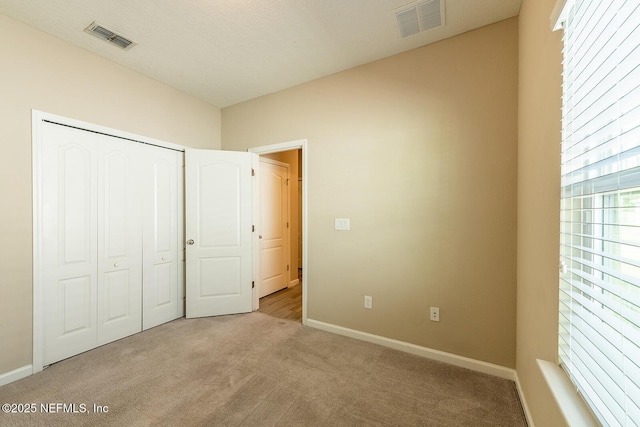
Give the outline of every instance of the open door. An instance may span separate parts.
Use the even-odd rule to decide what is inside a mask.
[[[257,160],[257,155],[244,152],[186,149],[185,155],[186,299],[186,317],[191,318],[248,312],[252,311],[253,234],[252,229],[253,208],[252,204],[252,163]]]
[[[290,263],[289,240],[289,165],[266,158],[260,158],[259,180],[260,194],[259,251],[260,264],[258,280],[258,292],[260,298],[280,290],[287,288],[290,282],[289,273]]]

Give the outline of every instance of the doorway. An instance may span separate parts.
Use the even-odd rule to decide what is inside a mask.
[[[279,317],[300,321],[306,325],[307,311],[308,267],[306,246],[307,214],[307,144],[306,139],[295,141],[248,149],[252,153],[258,154],[265,159],[269,159],[288,164],[291,172],[288,178],[288,195],[290,200],[288,212],[290,220],[290,224],[288,241],[289,253],[286,258],[288,267],[286,288],[259,299],[261,292],[258,288],[254,297],[254,309]]]

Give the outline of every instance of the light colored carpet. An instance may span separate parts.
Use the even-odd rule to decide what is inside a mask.
[[[133,426],[291,426],[413,425],[428,426],[527,426],[513,382],[422,358],[379,346],[305,327],[296,322],[274,318],[260,313],[188,320],[180,319],[57,363],[40,373],[0,388],[0,403],[36,403],[39,413],[43,404],[85,404],[89,413],[0,414],[0,426],[71,426],[94,425]],[[108,413],[91,413],[94,405],[108,405]]]

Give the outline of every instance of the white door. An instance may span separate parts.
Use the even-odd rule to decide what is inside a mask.
[[[97,257],[98,261],[97,312],[98,318],[97,345],[101,345],[141,331],[142,313],[142,231],[141,200],[137,185],[140,180],[140,150],[136,145],[118,138],[98,134],[98,197],[97,238],[98,246]],[[88,135],[87,131],[78,131]]]
[[[288,247],[289,243],[288,228],[289,223],[288,188],[288,178],[289,172],[288,165],[265,158],[260,158],[260,223],[259,230],[260,238],[259,292],[260,298],[287,287],[289,282],[289,252]]]
[[[303,257],[302,253],[303,245],[302,223],[303,223],[302,209],[302,205],[303,195],[302,190],[303,186],[301,177],[298,180],[298,228],[297,232],[298,240],[297,238],[298,246],[298,252],[297,269],[303,269],[302,261]]]
[[[175,319],[179,317],[182,302],[178,291],[182,283],[179,276],[182,250],[179,224],[180,208],[183,204],[177,200],[181,194],[183,153],[172,150],[150,146],[144,146],[145,161],[141,164],[144,170],[143,191],[142,197],[144,218],[143,231],[144,250],[143,259],[143,326],[144,330]]]
[[[43,127],[46,143],[42,145],[42,158],[51,160],[43,163],[41,172],[42,240],[42,287],[44,328],[43,333],[44,348],[43,361],[45,365],[96,347],[97,327],[97,284],[98,280],[97,237],[97,190],[98,184],[97,135],[44,122]]]
[[[186,289],[186,314],[188,318],[247,312],[252,311],[252,264],[253,260],[252,229],[252,162],[257,155],[241,152],[186,149],[185,154],[185,189]]]
[[[43,240],[44,348],[43,361],[48,364],[132,334],[141,330],[142,272],[141,268],[142,246],[140,200],[136,184],[139,178],[136,166],[140,155],[126,143],[119,139],[64,126],[44,123],[45,142],[42,146],[43,162],[42,171]]]

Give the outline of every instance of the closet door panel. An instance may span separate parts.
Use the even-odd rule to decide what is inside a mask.
[[[139,148],[136,144],[113,137],[100,135],[98,139],[99,145],[98,184],[99,188],[98,211],[98,345],[113,341],[140,331],[142,326],[142,230],[141,204],[139,190],[139,164],[142,156]]]
[[[157,308],[171,304],[174,297],[174,292],[175,284],[173,278],[175,274],[173,263],[167,263],[165,262],[154,265],[154,274],[152,278],[155,293],[153,302]]]
[[[89,275],[79,277],[61,280],[58,283],[57,289],[58,305],[62,309],[58,316],[60,321],[60,337],[77,336],[84,332],[89,332],[92,328],[93,321],[92,316],[93,312],[92,307],[92,277]]]
[[[44,350],[43,359],[44,364],[49,364],[94,347],[96,342],[97,249],[97,144],[95,135],[71,128],[45,123],[43,129],[45,142],[42,147],[42,158],[47,160],[42,164],[42,217],[43,307],[44,326],[43,331]]]
[[[135,298],[132,298],[131,285],[135,280],[129,275],[129,270],[124,270],[105,273],[103,277],[104,295],[105,299],[104,304],[103,322],[107,323],[111,323],[132,317],[132,311],[141,311],[136,307]],[[140,329],[140,322],[135,327],[136,331]]]
[[[143,193],[144,213],[143,238],[144,244],[143,267],[144,278],[143,329],[147,329],[175,319],[179,316],[179,306],[182,302],[178,298],[179,276],[179,254],[181,250],[178,239],[179,232],[178,225],[178,206],[182,205],[178,198],[179,173],[182,173],[182,153],[171,150],[148,146],[145,149],[145,183]]]

